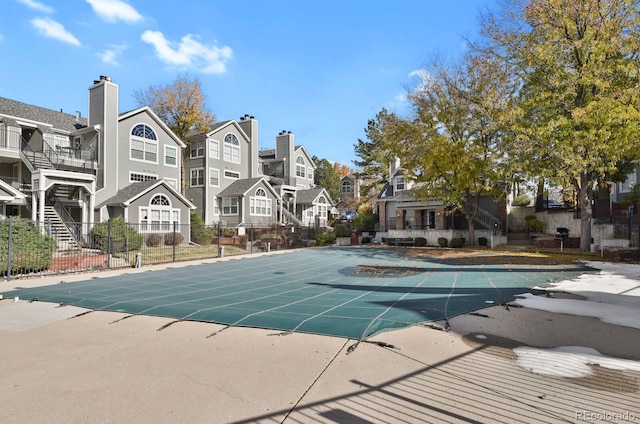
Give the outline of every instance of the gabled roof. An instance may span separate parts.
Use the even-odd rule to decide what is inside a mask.
[[[279,198],[277,193],[264,177],[257,177],[253,178],[236,180],[226,188],[219,193],[218,194],[219,197],[228,197],[241,196],[246,195],[250,191],[257,186],[262,182],[265,187],[275,196],[273,197]]]
[[[327,191],[323,188],[312,188],[314,189],[298,190],[296,193],[296,202],[300,204],[313,204],[322,194],[326,198],[328,202],[332,205],[332,201]]]
[[[304,154],[314,169],[317,169],[317,166],[313,160],[312,157],[303,145],[297,145],[299,146],[295,146],[295,153],[304,153]],[[291,159],[294,160],[296,159]]]
[[[104,206],[127,206],[141,196],[153,190],[160,185],[164,186],[183,202],[187,206],[192,209],[197,208],[191,202],[174,189],[164,180],[148,180],[150,181],[136,182],[131,184],[118,191],[115,195],[101,203],[97,208],[100,208]]]
[[[118,121],[121,121],[135,115],[142,113],[148,113],[157,124],[162,127],[165,132],[172,138],[176,141],[179,146],[183,148],[187,146],[153,111],[152,109],[147,106],[143,106],[143,107],[136,109],[118,115]]]
[[[230,126],[234,126],[240,135],[244,138],[245,142],[250,143],[251,141],[250,137],[246,133],[240,126],[237,121],[232,119],[233,120],[228,120],[219,122],[212,124],[208,131],[193,131],[188,133],[187,137],[191,139],[195,137],[204,135],[209,136],[222,130],[226,127]]]
[[[73,115],[24,103],[6,98],[0,97],[0,113],[15,118],[51,125],[56,129],[68,132],[72,132],[76,130],[87,126],[87,119],[81,117],[77,120],[75,115]]]

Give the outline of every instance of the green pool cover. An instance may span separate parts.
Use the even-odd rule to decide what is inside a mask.
[[[5,292],[4,297],[68,304],[100,311],[112,311],[232,325],[328,335],[363,340],[378,333],[426,322],[443,320],[489,306],[509,302],[518,294],[532,291],[533,286],[545,286],[550,282],[570,279],[595,270],[578,263],[560,264],[542,263],[538,260],[527,263],[520,258],[496,255],[489,252],[466,257],[461,250],[455,259],[440,255],[424,256],[424,249],[369,247],[332,247],[288,251],[271,255],[249,256],[206,264],[178,266],[173,268],[101,278]]]

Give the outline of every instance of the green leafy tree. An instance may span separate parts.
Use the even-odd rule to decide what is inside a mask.
[[[199,80],[191,77],[187,74],[180,74],[170,85],[150,86],[145,90],[134,91],[134,97],[139,106],[149,106],[158,116],[174,133],[180,139],[187,145],[187,152],[189,148],[188,134],[193,131],[207,131],[217,118],[206,108],[206,99]],[[183,153],[182,158],[182,188],[185,182],[184,168],[188,155]]]
[[[443,201],[445,205],[459,209],[465,216],[469,225],[470,241],[474,243],[475,219],[479,211],[479,202],[482,197],[501,195],[508,162],[503,150],[504,133],[501,126],[506,103],[509,98],[509,80],[490,58],[468,54],[458,63],[448,65],[437,59],[432,63],[431,72],[408,96],[414,106],[414,117],[407,119],[389,119],[384,131],[383,146],[399,158],[406,179],[415,182],[413,190],[416,197],[426,199],[435,198]]]
[[[481,19],[484,42],[474,46],[486,52],[492,52],[509,67],[514,78],[520,82],[522,88],[512,109],[513,128],[517,139],[512,150],[530,170],[559,184],[569,183],[575,188],[581,213],[581,250],[588,250],[591,238],[592,202],[596,185],[608,177],[620,178],[620,169],[640,155],[640,117],[639,104],[640,82],[640,3],[636,0],[506,0],[498,13],[488,13]]]
[[[319,186],[325,189],[333,200],[339,199],[341,190],[340,183],[341,185],[341,177],[332,163],[326,159],[313,156],[312,159],[316,165],[316,168],[314,176],[314,183]]]

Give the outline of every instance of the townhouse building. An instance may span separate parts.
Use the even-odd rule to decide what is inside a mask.
[[[83,118],[80,113],[70,114],[0,97],[0,213],[5,216],[14,216],[30,219],[40,224],[69,229],[63,237],[81,243],[94,223],[120,217],[130,222],[140,223],[141,232],[169,232],[174,224],[190,224],[190,211],[196,207],[180,193],[179,185],[184,144],[148,106],[121,113],[118,109],[119,86],[107,76],[102,76],[88,88],[88,118]],[[188,225],[180,225],[187,230],[184,239],[189,240]]]
[[[185,196],[197,206],[197,211],[205,223],[211,225],[221,223],[227,226],[244,227],[248,226],[267,227],[275,225],[326,226],[329,212],[333,203],[324,188],[316,187],[314,183],[315,164],[304,146],[296,145],[294,133],[282,130],[275,138],[275,147],[271,149],[259,149],[259,125],[255,116],[245,115],[237,119],[216,123],[209,131],[190,134],[189,139],[190,146],[186,168],[188,179]]]

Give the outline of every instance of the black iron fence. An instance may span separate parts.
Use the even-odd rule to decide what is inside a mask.
[[[167,223],[128,223],[118,219],[96,224],[70,222],[62,223],[40,222],[11,218],[0,220],[0,275],[8,279],[24,276],[87,271],[127,267],[141,267],[147,265],[218,257],[312,246],[316,235],[316,229],[312,227],[275,226],[267,228],[214,226],[196,225],[183,225]]]

